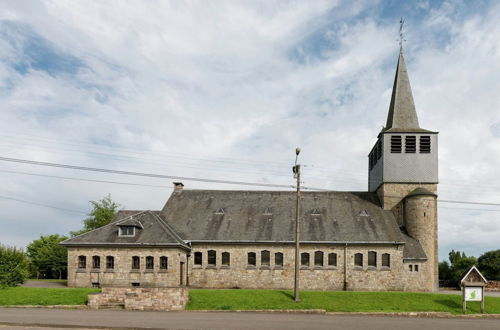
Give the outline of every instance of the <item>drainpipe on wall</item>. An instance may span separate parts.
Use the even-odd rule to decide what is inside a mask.
[[[191,250],[187,253],[186,254],[186,287],[189,287],[189,266],[190,264],[189,259],[191,255],[191,253],[192,247],[191,242],[187,242]]]
[[[346,291],[348,287],[347,276],[347,243],[345,243],[344,250],[344,287],[344,291]]]

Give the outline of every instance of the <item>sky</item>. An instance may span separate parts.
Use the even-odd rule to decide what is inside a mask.
[[[295,160],[295,148],[300,146],[303,186],[342,191],[367,191],[368,155],[381,128],[385,125],[399,49],[398,38],[400,16],[405,18],[404,52],[420,124],[424,128],[439,132],[439,200],[500,203],[500,4],[496,1],[186,1],[124,1],[8,0],[0,2],[0,157],[175,176],[289,185],[294,184],[291,168]],[[125,209],[161,209],[172,191],[172,180],[73,170],[0,161],[0,244],[22,247],[42,235],[79,230],[93,200],[99,200],[108,194]],[[442,261],[452,248],[475,256],[500,247],[500,206],[439,202],[439,254]],[[266,189],[262,188],[183,180],[186,189]]]

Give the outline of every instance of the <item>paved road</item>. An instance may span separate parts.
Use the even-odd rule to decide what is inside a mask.
[[[500,330],[500,319],[447,319],[368,316],[353,316],[302,314],[268,313],[205,312],[151,312],[117,311],[34,309],[0,308],[0,324],[17,330],[23,324],[38,325],[42,328],[49,325],[61,327],[71,327],[80,326],[88,328],[96,327],[147,328],[180,329],[236,329],[240,330],[253,329],[284,329],[288,330],[303,329],[313,330],[320,329],[367,329],[371,330],[402,329],[428,330],[437,329],[454,329],[458,330],[483,329]],[[6,329],[0,326],[0,330]]]

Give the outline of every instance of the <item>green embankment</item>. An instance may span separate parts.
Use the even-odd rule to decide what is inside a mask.
[[[87,304],[87,294],[95,292],[99,292],[99,289],[75,288],[43,288],[21,287],[9,287],[5,288],[0,288],[0,305],[74,305]]]
[[[292,298],[292,291],[280,290],[223,290],[191,289],[190,294],[190,301],[187,307],[188,310],[249,310],[272,309],[324,309],[330,312],[449,312],[455,314],[462,314],[462,306],[461,295],[455,295],[424,293],[396,292],[368,292],[306,291],[301,292],[301,303],[295,303]],[[485,313],[500,313],[500,298],[494,297],[485,297]],[[478,302],[468,303],[467,313],[478,313],[480,307]]]

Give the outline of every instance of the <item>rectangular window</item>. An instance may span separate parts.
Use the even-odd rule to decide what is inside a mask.
[[[335,267],[337,266],[337,254],[335,253],[329,253],[328,258],[328,266]]]
[[[161,257],[160,258],[160,269],[164,270],[168,269],[168,257],[164,256],[163,256]]]
[[[420,153],[430,153],[431,151],[431,140],[430,136],[420,136],[420,148],[419,146]]]
[[[98,256],[93,256],[92,259],[92,267],[95,269],[99,269],[100,267],[100,257]]]
[[[386,253],[382,255],[382,267],[390,267],[390,255]]]
[[[356,267],[363,267],[363,255],[360,253],[356,253],[354,257],[354,263]]]
[[[377,253],[373,251],[369,251],[368,254],[368,266],[376,267],[377,265]]]
[[[146,269],[150,270],[154,269],[154,258],[151,256],[147,256],[146,259]]]
[[[135,227],[131,226],[119,226],[120,234],[119,236],[134,236],[135,232]]]
[[[309,267],[310,265],[310,257],[309,253],[303,252],[305,253],[301,253],[301,266],[304,267]]]
[[[279,252],[278,252],[276,253],[275,254],[275,266],[279,267],[283,267],[283,253]]]
[[[210,266],[215,266],[216,264],[216,251],[214,250],[209,250],[207,259],[209,267]]]
[[[87,268],[86,267],[86,256],[79,256],[78,259],[78,268],[83,269]]]
[[[324,253],[321,251],[316,251],[314,254],[314,266],[317,267],[323,267],[323,261]]]
[[[270,266],[270,252],[266,250],[262,251],[261,252],[261,266]]]
[[[194,265],[198,265],[201,266],[202,264],[202,252],[195,252],[194,255]]]
[[[107,256],[106,259],[106,268],[109,269],[114,269],[114,257],[112,256]]]
[[[414,265],[414,271],[417,272],[419,271],[419,265]]]
[[[138,270],[139,268],[140,270],[140,258],[137,256],[133,256],[132,259],[132,269]]]
[[[401,136],[391,136],[391,153],[401,153],[402,149],[402,141]]]
[[[247,256],[248,258],[248,266],[256,266],[256,253],[252,252],[249,252]]]
[[[223,252],[222,255],[222,265],[225,266],[230,266],[230,253],[228,252]]]
[[[405,153],[416,153],[416,136],[406,136],[405,139]]]

